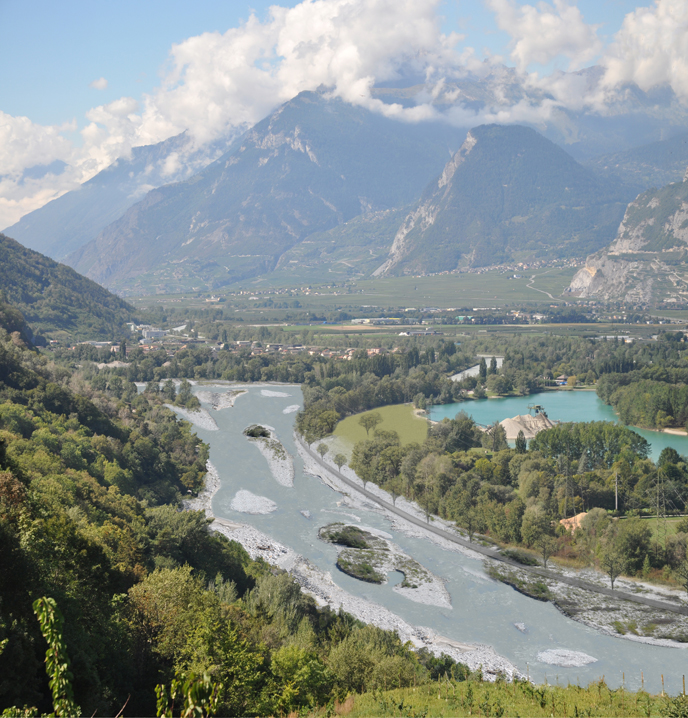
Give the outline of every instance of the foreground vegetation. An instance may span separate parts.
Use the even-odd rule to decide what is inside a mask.
[[[42,666],[46,646],[32,607],[36,598],[51,597],[64,615],[64,640],[72,663],[74,699],[85,714],[117,712],[128,699],[125,714],[152,715],[156,712],[155,687],[206,675],[210,686],[218,686],[217,711],[223,715],[271,715],[350,707],[357,714],[442,714],[440,709],[498,715],[500,710],[537,715],[538,688],[520,686],[488,688],[454,661],[411,651],[395,634],[364,626],[349,616],[318,608],[288,576],[250,559],[241,546],[211,533],[202,512],[179,512],[182,499],[202,486],[208,449],[164,405],[198,406],[187,381],[177,390],[169,378],[301,382],[306,404],[296,421],[309,442],[330,434],[341,419],[349,416],[363,434],[350,463],[364,479],[417,500],[427,509],[498,541],[531,548],[537,554],[604,566],[618,555],[627,574],[679,582],[688,530],[680,523],[674,535],[660,542],[637,515],[650,506],[658,477],[682,493],[688,473],[685,459],[667,450],[654,465],[641,438],[626,428],[607,425],[563,426],[542,435],[528,448],[509,449],[497,428],[485,435],[465,415],[441,424],[408,443],[380,424],[367,431],[354,414],[406,402],[418,405],[459,400],[478,387],[518,393],[536,391],[561,372],[598,386],[601,396],[612,403],[637,380],[676,385],[685,361],[681,342],[670,339],[637,347],[582,339],[472,339],[459,346],[441,339],[400,339],[400,352],[370,356],[361,347],[348,362],[304,354],[252,356],[250,350],[185,349],[176,353],[131,351],[126,367],[98,370],[93,363],[112,358],[89,346],[42,355],[34,351],[22,315],[4,304],[0,313],[0,547],[0,707],[35,706],[40,713],[51,710],[51,692]],[[505,355],[501,371],[486,365],[484,376],[456,384],[448,376],[474,363],[477,352]],[[593,687],[569,710],[614,715],[617,708],[604,702],[606,688]],[[557,519],[588,508],[583,529],[574,535],[555,529]],[[670,710],[657,698],[624,694],[645,714]],[[550,714],[569,698],[547,695],[545,710]],[[532,703],[506,703],[508,689]],[[613,510],[618,480],[621,521]],[[465,702],[450,706],[449,686],[456,695]],[[682,417],[678,403],[671,410],[674,421]],[[443,683],[445,674],[459,680],[457,685]],[[391,688],[407,690],[405,694],[382,694]],[[149,382],[140,394],[133,381]],[[359,694],[349,706],[346,695]]]
[[[461,682],[445,679],[433,685],[352,696],[339,707],[336,713],[353,718],[362,717],[410,716],[454,717],[465,716],[598,716],[603,717],[688,716],[688,699],[681,694],[675,697],[651,695],[643,691],[632,692],[622,689],[611,690],[602,679],[584,688],[577,686],[535,686],[525,681],[487,683],[476,680]]]

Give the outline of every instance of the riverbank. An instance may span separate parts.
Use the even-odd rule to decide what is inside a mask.
[[[688,617],[661,609],[642,605],[616,597],[610,597],[573,586],[550,578],[537,576],[515,567],[491,562],[485,568],[489,575],[538,600],[549,600],[563,613],[574,620],[609,635],[637,642],[688,650]],[[642,593],[655,600],[684,605],[679,591],[663,590],[648,584],[621,578],[615,581],[615,589],[623,593]],[[558,567],[550,561],[548,572],[604,586],[610,585],[607,577],[592,569],[575,570]]]
[[[612,592],[604,575],[591,569],[582,571],[547,569],[539,567],[523,567],[502,555],[497,548],[477,545],[472,555],[477,558],[490,557],[495,563],[486,567],[486,574],[509,585],[521,592],[536,599],[550,601],[567,616],[609,635],[656,645],[688,648],[688,608],[676,592],[662,591],[646,584],[644,588],[636,582],[628,581],[630,591],[620,591],[619,587],[627,587],[623,579]],[[352,501],[352,488],[361,483],[361,497],[365,502],[368,494],[379,495],[378,510],[389,517],[397,515],[384,504],[392,505],[391,497],[378,487],[370,485],[363,490],[360,478],[348,479],[354,486],[340,480],[334,467],[330,469],[314,456],[297,440],[297,445],[307,467],[309,458],[311,470],[329,485],[342,492]],[[466,539],[437,517],[425,527],[424,514],[417,506],[414,513],[407,509],[413,506],[409,501],[403,509],[398,498],[394,509],[410,514],[416,521],[411,524],[419,536],[435,542],[439,539],[447,549],[471,551],[465,545]],[[437,530],[449,535],[444,539],[436,534]],[[405,530],[403,524],[394,526],[401,531]]]
[[[212,499],[221,486],[221,479],[215,466],[208,461],[205,487],[194,499],[187,499],[182,502],[184,510],[203,510],[208,518],[213,519],[210,529],[240,543],[253,559],[261,558],[272,565],[289,572],[306,593],[312,596],[321,607],[328,606],[334,611],[343,610],[365,623],[387,630],[396,631],[403,642],[409,641],[416,649],[425,648],[434,655],[446,654],[469,667],[473,671],[482,670],[486,680],[494,681],[500,676],[524,678],[515,666],[487,645],[463,643],[445,637],[427,627],[411,625],[383,606],[345,591],[334,582],[330,574],[322,571],[307,559],[254,527],[215,517],[212,512]]]
[[[247,390],[231,390],[224,392],[216,392],[201,390],[196,393],[197,398],[203,403],[209,404],[213,410],[218,411],[228,408],[232,408],[237,398],[242,395],[247,393]]]
[[[202,409],[192,411],[185,408],[170,404],[163,405],[170,409],[183,419],[193,424],[201,429],[209,431],[218,431],[219,427],[213,418],[206,409]]]
[[[484,679],[494,681],[501,675],[511,679],[524,677],[511,662],[496,653],[490,646],[457,642],[442,636],[430,628],[411,625],[381,605],[353,595],[338,586],[332,579],[330,573],[324,573],[307,559],[253,527],[228,525],[224,523],[214,522],[210,528],[242,544],[252,558],[260,558],[288,572],[307,594],[311,595],[321,607],[328,606],[334,611],[342,610],[363,622],[385,630],[396,631],[403,643],[409,641],[416,649],[425,648],[434,655],[447,654],[457,661],[466,665],[472,670],[483,670]]]

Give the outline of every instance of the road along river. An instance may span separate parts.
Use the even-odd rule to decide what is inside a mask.
[[[219,487],[212,500],[212,512],[230,527],[240,523],[254,528],[309,561],[315,568],[331,576],[334,589],[379,605],[409,626],[424,627],[456,644],[486,644],[535,681],[588,682],[603,676],[611,687],[621,685],[624,673],[626,687],[640,688],[642,672],[646,689],[660,691],[662,673],[667,692],[679,692],[683,673],[688,672],[687,649],[644,644],[604,634],[563,615],[551,604],[535,601],[486,576],[481,557],[392,514],[341,482],[341,491],[332,490],[336,481],[297,445],[294,435],[295,406],[303,405],[300,387],[281,385],[242,385],[247,393],[237,396],[233,406],[214,411],[212,401],[204,401],[202,418],[190,417],[199,436],[210,445],[210,461],[216,467]],[[318,539],[318,528],[334,521],[343,521],[380,531],[430,572],[443,579],[451,600],[452,608],[414,602],[393,590],[397,576],[384,585],[362,583],[336,569],[337,548]],[[277,482],[263,453],[241,433],[253,423],[269,426],[293,460],[294,478],[292,487]],[[195,386],[195,392],[223,393],[237,388],[234,384]],[[255,508],[267,513],[246,513],[253,506],[246,493],[256,497]],[[412,513],[413,508],[398,498],[397,506]],[[213,399],[207,393],[201,399]],[[303,470],[308,463],[311,473]]]

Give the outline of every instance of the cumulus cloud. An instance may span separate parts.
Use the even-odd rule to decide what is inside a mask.
[[[189,154],[228,134],[256,123],[281,103],[304,91],[324,87],[334,96],[402,120],[417,121],[442,116],[455,124],[470,125],[482,122],[547,122],[563,107],[579,109],[590,105],[593,92],[585,76],[559,70],[545,75],[541,69],[564,62],[568,71],[588,65],[603,49],[595,26],[587,25],[577,7],[563,0],[520,5],[514,0],[486,0],[500,27],[511,35],[510,58],[516,68],[504,68],[498,56],[483,60],[454,33],[443,34],[438,10],[441,0],[304,0],[293,8],[273,6],[264,21],[254,16],[236,28],[192,37],[173,46],[158,89],[138,100],[126,97],[90,109],[79,148],[63,137],[67,127],[43,127],[23,118],[0,116],[0,227],[13,223],[21,215],[85,181],[136,146],[158,142],[186,131],[189,147],[169,156],[160,176],[174,176],[187,161]],[[686,27],[688,7],[684,0],[658,0],[654,6],[630,12],[604,60],[608,85],[633,80],[645,87],[665,81],[688,98]],[[376,83],[398,79],[402,74],[425,78],[425,89],[414,108],[382,103],[371,90]],[[479,114],[461,106],[461,90],[455,81],[470,72],[476,78],[489,77],[491,99]],[[25,178],[22,170],[37,165],[48,165],[58,159],[69,165],[58,177],[48,172],[42,179]],[[101,77],[90,86],[105,90],[108,81]]]
[[[107,89],[108,85],[108,81],[104,77],[100,77],[99,79],[92,81],[89,85],[90,88],[98,90],[103,90]]]
[[[512,40],[510,57],[518,69],[525,73],[532,64],[547,65],[562,56],[568,59],[568,70],[574,70],[581,68],[599,55],[602,49],[602,42],[597,36],[597,27],[586,23],[579,9],[563,0],[554,0],[553,4],[542,2],[535,5],[519,5],[513,0],[487,0],[488,6],[494,11],[499,27],[510,35]]]
[[[608,87],[633,81],[644,91],[658,85],[667,84],[683,99],[688,99],[688,4],[683,0],[657,0],[652,6],[639,8],[627,14],[621,27],[603,60],[606,70],[604,82]]]

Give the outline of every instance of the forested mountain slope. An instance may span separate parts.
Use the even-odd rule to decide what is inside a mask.
[[[19,310],[38,336],[58,336],[71,339],[112,339],[122,335],[127,330],[126,323],[134,317],[135,311],[130,305],[94,282],[82,276],[71,268],[23,246],[7,236],[0,234],[0,290],[6,301]]]

